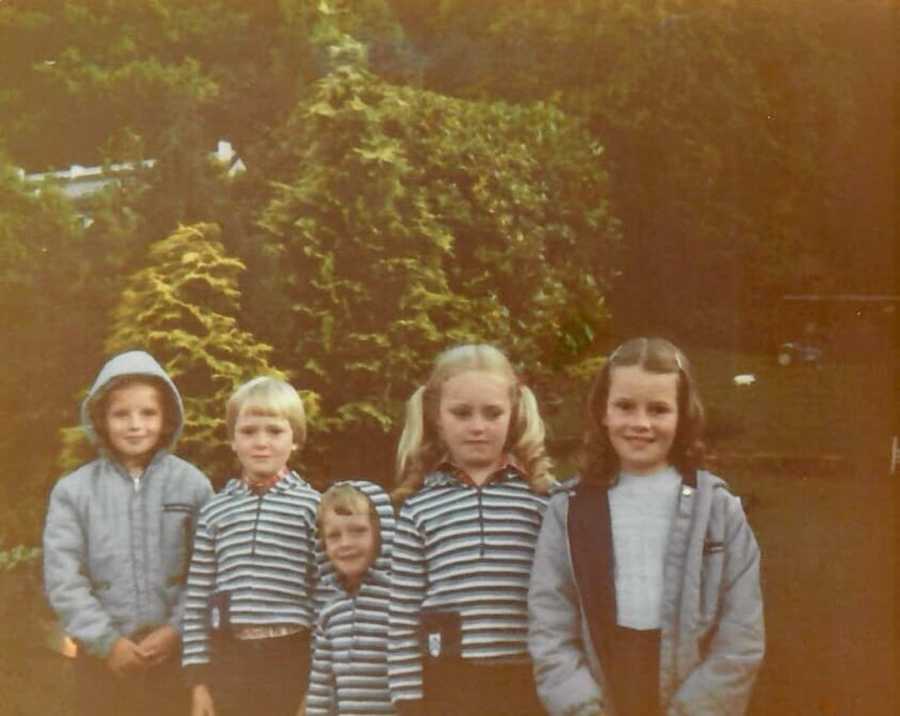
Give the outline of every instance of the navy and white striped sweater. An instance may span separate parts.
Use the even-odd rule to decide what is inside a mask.
[[[395,713],[390,699],[386,658],[390,593],[390,579],[384,572],[371,570],[355,594],[346,592],[332,575],[327,580],[334,590],[335,597],[321,611],[316,629],[309,689],[306,703],[306,716],[362,716],[391,715]]]
[[[231,593],[230,620],[233,625],[287,624],[310,628],[315,620],[315,597],[317,566],[322,558],[316,535],[316,513],[321,495],[293,472],[278,480],[268,492],[256,496],[241,480],[233,479],[203,507],[199,515],[187,588],[183,628],[183,663],[189,684],[206,682],[205,666],[209,663],[208,601],[211,594],[227,591]]]
[[[307,699],[307,716],[371,716],[394,713],[390,698],[387,674],[387,644],[390,591],[389,567],[396,522],[393,506],[389,496],[381,486],[370,481],[352,480],[346,482],[364,493],[372,502],[379,520],[381,549],[355,595],[348,593],[343,587],[330,562],[323,565],[321,591],[327,602],[319,614],[314,642],[310,683]]]
[[[466,484],[448,472],[438,472],[427,475],[423,488],[405,502],[398,517],[392,559],[389,648],[389,682],[393,702],[422,699],[421,612],[448,611],[461,614],[463,659],[527,659],[527,595],[534,551],[549,496],[534,494],[518,470],[510,467],[480,488]]]

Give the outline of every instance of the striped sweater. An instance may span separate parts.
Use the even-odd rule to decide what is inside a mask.
[[[329,600],[320,612],[315,633],[309,691],[307,697],[307,716],[371,716],[394,713],[389,694],[387,675],[387,645],[390,580],[388,572],[395,531],[395,515],[390,497],[381,486],[368,481],[355,480],[346,482],[365,494],[373,504],[379,519],[381,549],[355,595],[345,591],[330,562],[323,567],[322,591]]]
[[[549,496],[534,494],[520,473],[510,466],[480,488],[465,484],[448,472],[436,472],[427,476],[422,490],[406,500],[398,517],[393,552],[389,636],[389,682],[393,702],[422,699],[421,617],[423,612],[447,611],[461,614],[462,656],[467,659],[527,659],[527,596],[534,549]]]
[[[344,591],[333,576],[327,580],[335,591],[335,598],[322,609],[316,628],[306,712],[307,716],[369,716],[394,714],[388,687],[387,658],[388,607],[390,599],[390,578],[382,572],[373,570],[366,577],[355,594]]]
[[[233,479],[205,505],[199,515],[188,582],[183,627],[183,663],[189,684],[207,682],[206,666],[210,661],[208,624],[209,596],[230,591],[230,622],[234,625],[290,624],[310,628],[314,622],[317,565],[321,557],[316,538],[316,515],[320,494],[294,473],[288,473],[263,495],[253,494],[241,480]]]

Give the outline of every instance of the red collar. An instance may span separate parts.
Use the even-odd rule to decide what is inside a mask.
[[[289,474],[289,470],[285,467],[278,473],[270,477],[260,480],[251,480],[245,476],[241,477],[243,482],[250,492],[256,495],[262,495],[266,493],[283,477]]]

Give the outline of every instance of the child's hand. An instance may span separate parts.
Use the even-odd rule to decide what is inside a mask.
[[[207,687],[202,684],[196,684],[192,690],[192,703],[191,716],[215,716],[215,711],[211,695]]]
[[[180,634],[170,625],[166,625],[156,629],[143,638],[138,644],[141,652],[150,665],[157,666],[176,654],[180,641]]]
[[[113,645],[106,659],[107,667],[117,676],[121,676],[146,669],[150,665],[140,647],[130,640],[121,636]]]

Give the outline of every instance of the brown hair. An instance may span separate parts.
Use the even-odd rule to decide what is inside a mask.
[[[649,372],[665,374],[678,373],[677,391],[678,422],[668,461],[684,476],[692,476],[701,465],[704,452],[702,437],[704,422],[704,412],[687,357],[674,345],[664,338],[642,337],[629,340],[618,347],[610,356],[593,381],[588,399],[581,465],[583,478],[596,484],[610,485],[614,483],[620,467],[619,459],[610,441],[607,429],[603,422],[606,413],[612,372],[617,367],[637,366]]]
[[[163,426],[155,450],[162,446],[167,447],[171,445],[178,430],[180,422],[180,413],[176,398],[171,388],[165,380],[157,376],[140,374],[125,374],[110,379],[90,401],[88,405],[88,413],[99,444],[107,452],[116,454],[110,442],[108,434],[106,416],[113,393],[131,386],[142,385],[154,388],[159,398],[163,415]]]

